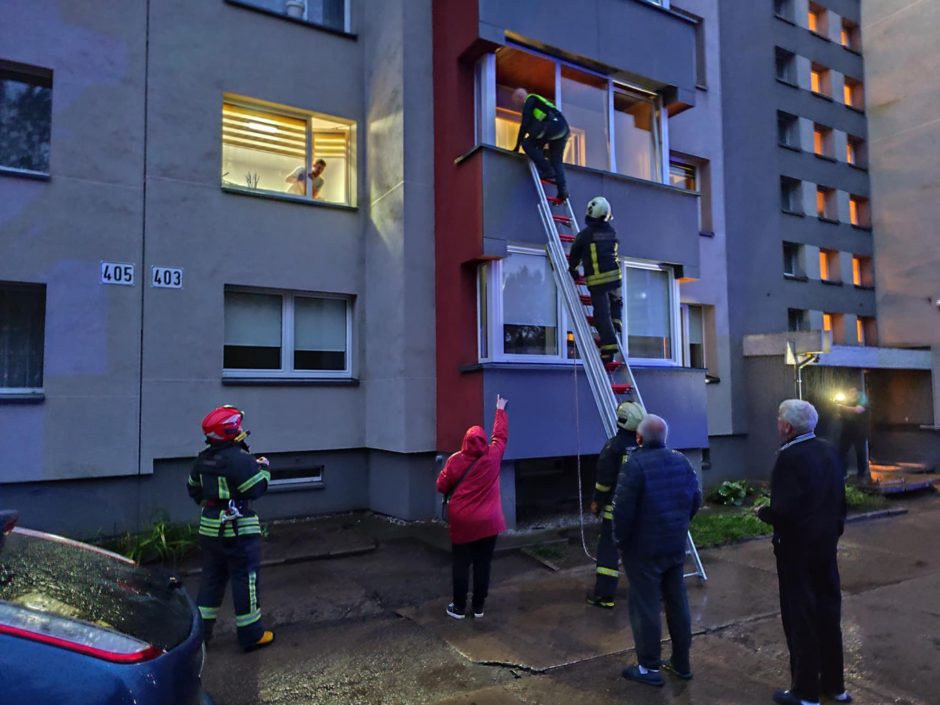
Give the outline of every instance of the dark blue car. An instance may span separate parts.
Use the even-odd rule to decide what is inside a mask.
[[[144,569],[126,558],[92,546],[43,533],[13,527],[15,514],[0,513],[4,536],[0,540],[0,702],[21,705],[211,705],[212,701],[202,689],[201,675],[205,654],[200,635],[198,613],[180,582],[168,575]]]

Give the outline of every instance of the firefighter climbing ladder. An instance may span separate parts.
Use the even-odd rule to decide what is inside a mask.
[[[554,274],[557,288],[562,292],[577,346],[592,393],[607,437],[612,438],[617,432],[616,408],[621,401],[633,400],[645,407],[618,336],[618,356],[613,362],[603,363],[591,327],[593,318],[585,312],[585,306],[590,306],[591,300],[582,277],[575,281],[569,276],[567,246],[573,243],[578,227],[576,217],[569,200],[561,202],[546,195],[543,183],[534,164],[530,161],[529,166],[539,199],[538,209],[547,237],[547,250]],[[707,577],[691,535],[687,538],[687,555],[691,557],[694,567],[685,577],[699,577],[704,583]],[[567,229],[566,233],[559,233],[559,227]],[[562,213],[553,211],[553,206],[557,207]]]

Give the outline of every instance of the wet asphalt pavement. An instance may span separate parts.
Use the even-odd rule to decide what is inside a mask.
[[[491,592],[484,619],[459,622],[444,616],[451,581],[446,540],[439,527],[403,527],[368,518],[345,521],[340,530],[331,519],[273,534],[269,555],[302,561],[269,566],[262,573],[263,608],[267,622],[277,630],[277,643],[263,651],[243,655],[237,648],[227,602],[209,656],[203,680],[220,705],[468,705],[662,703],[707,704],[770,703],[773,689],[788,685],[787,654],[779,618],[774,562],[769,541],[761,540],[701,552],[710,580],[704,587],[688,581],[694,633],[692,656],[695,677],[690,683],[671,679],[660,690],[622,680],[619,670],[634,659],[624,597],[610,613],[586,606],[582,600],[593,578],[590,564],[554,572],[519,550],[501,553],[494,562]],[[940,698],[940,497],[911,504],[910,514],[849,525],[840,545],[847,685],[858,705],[936,705]],[[303,561],[305,538],[312,535],[320,540],[308,553],[329,553],[330,546],[375,548],[346,558]],[[194,591],[198,577],[186,580]],[[504,547],[520,540],[506,537]]]

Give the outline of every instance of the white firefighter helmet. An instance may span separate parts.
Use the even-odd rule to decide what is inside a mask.
[[[628,431],[636,431],[645,414],[643,407],[638,402],[632,401],[625,401],[617,406],[617,425],[621,428]]]
[[[611,208],[607,199],[602,196],[597,196],[588,203],[586,210],[586,216],[594,219],[611,220]]]

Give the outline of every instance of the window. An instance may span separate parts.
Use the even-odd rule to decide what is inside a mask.
[[[705,306],[693,304],[683,304],[682,308],[684,316],[684,336],[683,365],[687,367],[703,369],[708,369],[705,334],[706,322]]]
[[[355,162],[354,158],[355,124],[349,121],[289,108],[275,108],[226,96],[222,111],[222,161],[221,180],[223,187],[251,192],[274,193],[302,200],[348,205],[355,205]]]
[[[860,32],[857,24],[849,20],[843,18],[840,35],[840,41],[842,46],[853,51],[857,52],[861,50]]]
[[[778,111],[777,116],[778,140],[779,143],[790,147],[799,148],[799,121],[798,117],[788,113]]]
[[[273,13],[282,14],[312,23],[340,31],[345,31],[348,25],[347,18],[347,8],[345,0],[233,0],[238,4],[255,6]]]
[[[25,393],[42,391],[43,383],[44,333],[46,292],[45,285],[0,282],[0,392]]]
[[[825,38],[828,34],[828,22],[827,18],[828,14],[826,9],[815,3],[810,2],[807,17],[807,26],[809,30]]]
[[[702,17],[691,13],[683,9],[673,6],[672,9],[674,13],[682,16],[694,23],[695,29],[695,51],[696,73],[696,86],[702,88],[707,88],[706,58],[705,24]]]
[[[859,316],[856,323],[856,332],[858,344],[862,346],[877,346],[877,332],[876,319],[872,317]]]
[[[31,173],[47,174],[49,170],[51,123],[52,71],[7,61],[0,61],[0,168]]]
[[[696,174],[696,166],[672,159],[670,161],[670,185],[690,191],[697,191]]]
[[[268,483],[269,490],[294,488],[300,489],[313,485],[323,485],[324,465],[318,465],[300,464],[303,462],[296,459],[293,464],[287,467],[277,467],[280,463],[278,459],[274,459],[274,464],[269,467],[271,478]]]
[[[522,116],[512,100],[512,92],[520,87],[554,102],[564,113],[572,129],[565,153],[566,163],[599,169],[659,182],[663,180],[661,123],[663,119],[657,96],[616,83],[601,75],[513,47],[501,47],[495,52],[494,76],[485,69],[480,72],[480,95],[488,94],[486,86],[495,84],[495,116],[489,116],[481,109],[480,123],[495,119],[495,133],[492,138],[498,148],[513,149]],[[481,130],[483,139],[489,139],[485,124]],[[554,91],[557,84],[560,88],[559,95]]]
[[[865,145],[865,141],[860,138],[848,134],[846,146],[846,159],[847,163],[864,169],[867,165],[867,154]]]
[[[774,0],[774,12],[776,16],[789,21],[792,21],[793,17],[793,0]]]
[[[555,285],[551,267],[543,249],[511,245],[505,258],[481,266],[478,282],[478,294],[481,360],[555,363],[577,357],[567,313]],[[679,310],[675,279],[671,268],[644,262],[631,261],[624,264],[624,348],[630,358],[648,364],[679,364],[679,353],[677,349]]]
[[[839,255],[839,251],[820,249],[819,254],[820,281],[837,283],[841,281],[841,277]]]
[[[784,275],[788,277],[799,278],[805,278],[804,269],[802,265],[803,250],[803,246],[796,243],[783,242],[783,257]]]
[[[792,213],[803,214],[801,199],[801,181],[788,177],[781,177],[780,181],[781,203],[782,210]]]
[[[834,155],[833,134],[832,129],[820,124],[814,124],[814,154],[825,158],[834,159]]]
[[[815,94],[827,97],[831,97],[832,92],[831,90],[830,73],[829,69],[814,62],[811,66],[811,72],[810,76],[811,82],[811,91]]]
[[[844,104],[849,107],[859,110],[863,110],[864,106],[863,90],[863,86],[861,82],[846,76],[844,80]]]
[[[850,195],[849,200],[849,220],[852,225],[864,228],[871,228],[871,219],[868,199],[860,196]]]
[[[791,52],[777,48],[775,54],[775,66],[776,76],[779,80],[796,85],[796,70],[795,55]]]
[[[816,197],[816,207],[817,217],[824,220],[837,221],[838,217],[836,198],[836,190],[831,188],[821,186],[817,186]]]
[[[808,330],[808,311],[797,309],[788,309],[788,330],[794,332]]]
[[[825,312],[823,315],[823,331],[831,336],[831,340],[833,344],[844,344],[845,340],[843,318],[843,314]]]
[[[857,256],[852,256],[852,269],[853,285],[860,287],[870,288],[874,286],[873,261],[871,257]]]
[[[351,342],[351,299],[339,296],[227,289],[225,293],[224,337],[224,367],[226,376],[281,377],[349,377],[351,372],[350,356]]]

